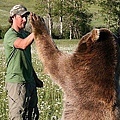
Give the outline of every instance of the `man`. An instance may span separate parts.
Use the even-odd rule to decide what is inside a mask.
[[[27,20],[27,17],[29,14],[32,15],[24,6],[20,5],[15,5],[10,11],[10,17],[9,22],[11,23],[11,27],[10,28],[6,33],[4,37],[4,42],[5,54],[7,66],[7,72],[5,81],[6,85],[6,88],[8,92],[9,113],[9,119],[12,120],[38,120],[39,116],[39,113],[37,105],[38,101],[37,95],[36,84],[35,80],[37,80],[37,83],[40,83],[39,87],[41,87],[44,85],[43,84],[38,78],[34,70],[33,69],[31,59],[31,48],[30,46],[33,41],[34,37],[34,35],[33,33],[29,34],[26,32],[24,30]]]

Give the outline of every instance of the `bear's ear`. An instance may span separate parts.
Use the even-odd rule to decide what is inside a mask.
[[[90,38],[92,42],[96,42],[99,38],[100,34],[100,30],[98,29],[93,29],[91,32]]]

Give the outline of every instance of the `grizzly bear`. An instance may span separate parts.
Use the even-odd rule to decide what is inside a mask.
[[[33,14],[30,19],[30,20],[35,37],[35,42],[40,60],[42,61],[46,74],[50,75],[51,79],[56,82],[57,85],[61,87],[64,93],[64,108],[61,120],[119,120],[119,111],[116,105],[116,93],[114,79],[114,75],[116,63],[116,45],[114,41],[114,38],[112,34],[109,30],[104,28],[98,29],[94,29],[90,32],[83,36],[80,40],[78,46],[74,52],[70,54],[71,53],[65,53],[59,50],[53,41],[50,35],[43,19],[39,16]]]

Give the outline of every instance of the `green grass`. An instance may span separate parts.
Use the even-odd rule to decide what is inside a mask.
[[[43,67],[42,64],[38,58],[34,44],[33,42],[32,49],[32,56],[33,64],[34,68],[37,73],[38,77],[43,81],[44,85],[44,87],[38,89],[38,105],[40,112],[40,120],[57,120],[61,118],[63,106],[62,98],[63,96],[62,90],[54,83],[52,81],[49,76],[45,75],[43,71]],[[0,120],[8,120],[8,105],[6,93],[5,88],[5,82],[4,84],[5,76],[5,69],[6,71],[5,62],[4,49],[1,48],[3,48],[3,44],[1,42],[0,47],[0,82]],[[76,45],[77,47],[78,40],[55,40],[56,45],[57,43],[58,48],[64,52],[68,52],[69,53],[75,50]]]
[[[63,51],[69,53],[74,52],[75,48],[76,49],[78,42],[78,40],[71,40],[67,39],[69,40],[55,40],[55,44],[56,43],[58,48]]]

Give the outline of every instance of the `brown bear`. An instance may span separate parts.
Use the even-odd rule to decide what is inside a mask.
[[[64,93],[64,108],[61,120],[119,120],[119,111],[116,106],[116,93],[114,81],[114,75],[116,63],[116,45],[114,41],[114,38],[112,34],[109,30],[104,28],[98,29],[94,29],[90,32],[85,35],[81,38],[77,48],[74,52],[70,54],[61,52],[55,44],[50,36],[44,21],[42,18],[34,14],[30,19],[32,27],[32,31],[34,32],[36,45],[41,62],[42,61],[45,71],[52,79],[58,85],[61,87]]]

